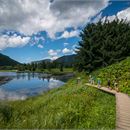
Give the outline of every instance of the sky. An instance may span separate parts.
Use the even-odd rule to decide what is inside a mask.
[[[80,39],[79,35],[83,28],[89,23],[95,23],[102,19],[106,17],[111,21],[115,18],[115,15],[117,15],[119,19],[125,19],[130,20],[130,1],[120,0],[121,1],[113,0],[56,0],[0,0],[0,53],[7,55],[16,60],[22,63],[26,63],[39,60],[46,59],[50,59],[54,60],[61,56],[75,54],[75,50],[79,43]]]

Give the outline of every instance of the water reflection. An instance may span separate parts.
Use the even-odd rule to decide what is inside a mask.
[[[17,99],[23,100],[30,96],[34,96],[43,93],[45,91],[62,86],[65,82],[62,82],[64,81],[58,79],[58,77],[53,77],[49,75],[40,73],[23,73],[5,72],[0,72],[0,78],[4,76],[5,77],[7,78],[8,77],[11,79],[7,81],[6,80],[5,84],[0,84],[0,99],[3,100],[19,100]],[[2,81],[0,80],[0,82],[4,82]]]

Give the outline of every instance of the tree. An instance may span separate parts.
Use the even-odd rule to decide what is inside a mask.
[[[116,19],[111,22],[109,22],[106,18],[105,22],[102,22],[101,20],[97,23],[94,24],[94,23],[87,25],[80,34],[81,40],[79,43],[79,45],[77,53],[77,58],[76,68],[80,71],[84,70],[90,72],[97,68],[107,66],[115,62],[122,60],[128,56],[130,56],[130,23],[124,20],[119,20],[117,17]]]
[[[60,67],[60,71],[63,72],[63,64],[61,62]]]
[[[51,72],[52,66],[50,62],[46,62],[46,67],[49,72],[50,70]]]

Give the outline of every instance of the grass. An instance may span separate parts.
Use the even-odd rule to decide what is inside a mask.
[[[53,68],[49,70],[48,69],[44,69],[44,70],[37,69],[34,71],[24,70],[26,71],[17,71],[21,73],[21,72],[25,73],[23,72],[34,72],[41,73],[45,73],[53,75],[57,76],[55,75],[64,75],[69,73],[73,73],[73,71],[74,73],[73,68],[64,68],[63,71],[59,71],[61,70],[58,68]],[[9,70],[4,70],[7,71]]]
[[[16,72],[18,70],[0,70],[0,72]]]
[[[114,84],[115,80],[118,84],[117,86],[119,90],[119,91],[123,92],[129,95],[130,95],[130,57],[128,57],[128,58],[120,62],[109,66],[105,68],[103,68],[93,72],[91,75],[92,75],[96,78],[100,78],[101,80],[102,85],[107,86],[107,82],[110,78],[111,86],[114,90],[115,89],[114,86]]]
[[[42,72],[48,73],[54,75],[62,75],[66,74],[71,73],[73,72],[73,68],[64,68],[63,71],[61,71],[57,68],[54,68],[50,70],[50,71],[46,69],[45,68]]]
[[[85,86],[86,80],[86,75],[82,74],[80,74],[81,80],[78,84],[77,81],[76,77],[72,79],[65,85],[63,87],[57,88],[38,96],[30,98],[24,101],[14,101],[0,102],[0,128],[13,128],[11,129],[18,128],[30,129],[33,128],[47,128],[49,129],[54,128],[52,129],[68,128],[66,129],[72,128],[81,129],[79,128],[93,129],[91,128],[98,129],[114,129],[115,127],[115,110],[115,98],[114,96],[91,87]]]

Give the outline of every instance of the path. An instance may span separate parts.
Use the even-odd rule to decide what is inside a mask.
[[[98,88],[97,85],[93,85],[88,83],[85,85],[92,86],[106,92],[114,94],[116,97],[116,130],[130,130],[130,97],[127,95],[119,92],[119,93],[114,90],[111,90],[105,87]]]

